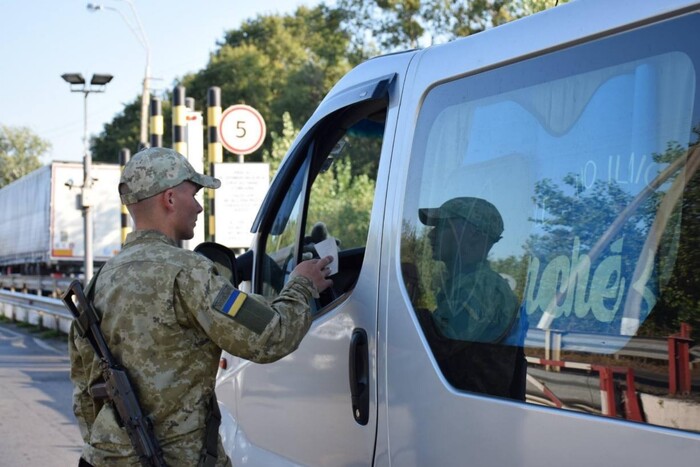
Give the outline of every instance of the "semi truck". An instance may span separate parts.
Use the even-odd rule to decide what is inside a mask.
[[[81,196],[84,175],[82,163],[54,161],[0,189],[0,273],[5,274],[48,275],[65,275],[80,274],[84,264],[84,223]],[[91,203],[93,227],[93,256],[95,264],[103,263],[119,251],[121,243],[121,220],[120,203],[117,190],[121,168],[115,164],[93,164],[91,170]]]

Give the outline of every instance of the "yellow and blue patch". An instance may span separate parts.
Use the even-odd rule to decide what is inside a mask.
[[[246,294],[229,285],[225,285],[219,292],[212,305],[216,310],[231,317],[235,317],[247,298]]]
[[[266,328],[276,315],[276,312],[263,302],[256,300],[254,296],[248,301],[248,295],[227,284],[222,287],[212,304],[213,308],[229,317],[234,321],[249,329],[250,331],[260,334],[264,332]]]

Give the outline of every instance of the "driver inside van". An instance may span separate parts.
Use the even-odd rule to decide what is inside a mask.
[[[507,281],[491,268],[487,257],[494,244],[500,240],[504,229],[502,217],[494,205],[484,199],[472,197],[459,197],[448,200],[439,207],[419,209],[419,219],[425,225],[433,227],[428,236],[434,259],[445,264],[439,275],[435,309],[431,312],[419,311],[420,320],[437,361],[447,380],[457,388],[521,400],[525,399],[525,359],[522,346],[504,343],[518,325],[518,301]]]

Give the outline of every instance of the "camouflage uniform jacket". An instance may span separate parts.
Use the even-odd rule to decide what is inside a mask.
[[[429,317],[424,313],[418,315],[438,363],[446,379],[456,388],[520,400],[525,399],[526,362],[522,346],[508,343],[505,338],[514,331],[519,331],[517,299],[506,281],[484,261],[469,272],[462,273],[446,283],[444,289],[437,295],[437,309]]]
[[[449,338],[474,342],[495,342],[504,337],[514,322],[518,307],[517,300],[505,279],[491,269],[486,260],[475,265],[471,271],[459,274],[447,281],[437,297],[437,308],[432,316],[442,334]]]
[[[106,264],[99,273],[95,288],[94,306],[102,316],[101,329],[114,356],[127,369],[143,410],[152,420],[167,463],[172,466],[196,466],[204,444],[206,418],[222,349],[237,356],[257,362],[273,362],[295,350],[310,326],[309,301],[315,291],[311,280],[295,276],[269,305],[260,297],[240,292],[218,273],[210,260],[199,254],[179,248],[166,236],[156,231],[135,231],[128,236],[122,252]],[[87,389],[101,378],[100,366],[87,339],[81,339],[72,327],[70,337],[71,379],[74,385],[73,406],[84,442],[82,457],[94,465],[140,465],[126,433],[119,427],[112,406],[94,401]],[[231,465],[218,438],[219,466]]]

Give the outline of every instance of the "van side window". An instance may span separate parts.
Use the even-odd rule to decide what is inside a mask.
[[[271,298],[276,296],[298,261],[318,257],[315,244],[331,238],[338,250],[338,273],[333,276],[334,285],[315,305],[317,311],[350,291],[356,282],[363,262],[375,187],[386,112],[384,103],[379,110],[375,104],[370,112],[358,117],[357,112],[339,111],[336,116],[329,118],[314,134],[318,136],[304,147],[304,156],[267,236],[265,246],[266,257],[270,259],[263,266],[263,294]],[[344,116],[348,114],[354,114],[349,122]]]
[[[404,285],[437,368],[449,385],[460,390],[575,411],[700,432],[700,416],[683,416],[683,405],[698,400],[700,321],[700,96],[697,71],[700,67],[700,43],[695,39],[700,21],[696,14],[579,45],[435,86],[426,95],[417,121],[403,211],[401,258]]]

